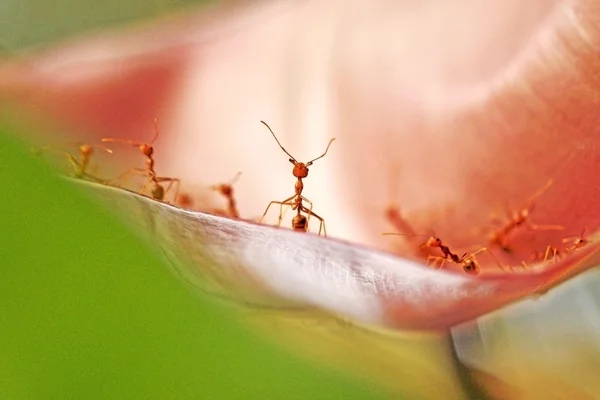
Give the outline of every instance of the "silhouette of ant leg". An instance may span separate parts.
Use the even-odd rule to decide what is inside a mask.
[[[285,205],[292,206],[294,205],[288,201],[290,200],[288,198],[287,202],[275,201],[271,201],[268,205],[264,213],[259,222],[261,224],[268,211],[270,207],[274,204],[278,204],[281,206]],[[281,219],[280,219],[277,225],[279,228],[281,221]]]
[[[288,205],[282,205],[280,208],[280,212],[282,216],[282,219],[286,217],[285,216],[290,208],[290,206]],[[285,209],[282,208],[285,206]],[[283,213],[282,211],[283,209]]]
[[[74,171],[73,172],[73,176],[78,179],[86,179],[92,181],[96,183],[106,184],[106,181],[102,179],[97,177],[92,174],[85,172],[83,165],[72,155],[69,153],[65,153],[67,157],[69,162],[73,167]]]
[[[127,182],[131,175],[133,175],[148,176],[148,172],[146,169],[140,168],[133,168],[131,169],[126,171],[120,175],[108,181],[110,184],[118,182],[122,184]]]
[[[506,271],[507,269],[511,272],[513,272],[513,270],[512,266],[504,267],[506,266],[502,265],[498,258],[496,257],[492,251],[486,248],[484,248],[479,251],[480,252],[484,250],[489,254],[496,263],[498,266],[502,271]]]
[[[318,215],[311,210],[303,206],[302,206],[301,210],[307,214],[308,214],[310,219],[311,215],[318,219],[320,222],[319,232],[318,235],[321,235],[322,230],[325,237],[327,237],[325,226],[325,222],[323,218]],[[307,219],[307,227],[308,225],[308,217]]]
[[[146,191],[154,182],[152,178],[149,178],[145,185],[142,188],[138,193],[144,195],[146,195]]]
[[[83,167],[75,157],[69,153],[65,153],[69,162],[72,166],[74,170],[73,172],[76,177],[78,177],[82,172]]]
[[[559,253],[558,248],[552,246],[548,246],[545,253],[544,262],[549,261],[550,251],[552,254],[552,258],[551,260],[553,264],[556,263],[557,260],[561,258],[561,254]]]
[[[278,225],[276,226],[280,226],[281,223],[283,218],[283,207],[286,206],[291,206],[295,211],[294,205],[295,205],[293,201],[296,196],[293,196],[286,199],[281,202],[277,202],[275,203],[280,204],[280,207],[278,219]]]

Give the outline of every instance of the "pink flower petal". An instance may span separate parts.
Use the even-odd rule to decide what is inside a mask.
[[[438,271],[384,252],[349,243],[262,225],[179,209],[124,190],[95,185],[91,185],[111,209],[117,209],[146,232],[172,262],[179,274],[192,282],[211,282],[219,286],[231,297],[255,304],[277,308],[292,307],[316,307],[366,323],[402,329],[444,329],[487,313],[524,297],[542,294],[564,279],[589,268],[600,259],[597,252],[600,246],[597,242],[581,249],[564,261],[545,269],[509,274],[485,274],[474,276],[448,271]]]

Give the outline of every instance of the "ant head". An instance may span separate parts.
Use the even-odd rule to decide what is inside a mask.
[[[93,154],[93,149],[91,145],[87,144],[84,144],[79,146],[79,151],[82,155],[87,156],[89,156]]]
[[[479,266],[474,260],[470,259],[465,261],[463,265],[463,269],[466,273],[471,274],[478,274],[479,272]]]
[[[231,196],[233,192],[233,187],[230,185],[226,184],[222,184],[217,186],[217,190],[224,196]]]
[[[153,146],[152,146],[148,144],[143,144],[139,146],[140,151],[147,157],[149,157],[153,155],[153,150],[154,152]]]
[[[308,169],[307,164],[302,163],[298,162],[294,162],[293,175],[297,178],[306,178],[308,174],[309,170]]]
[[[442,242],[440,238],[433,236],[427,240],[426,245],[430,247],[440,247],[442,244]]]

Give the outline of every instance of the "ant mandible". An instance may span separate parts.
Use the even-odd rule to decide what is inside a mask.
[[[155,200],[164,201],[166,195],[172,186],[175,185],[174,202],[178,197],[180,180],[175,178],[165,177],[158,177],[154,167],[155,161],[153,157],[154,149],[152,145],[159,135],[159,131],[156,117],[154,122],[156,133],[152,140],[148,143],[141,143],[128,140],[109,138],[102,138],[102,142],[113,142],[129,144],[139,148],[141,152],[146,158],[146,168],[132,168],[114,179],[113,181],[121,181],[133,174],[145,176],[149,179],[140,192],[142,195],[149,187],[151,195]],[[166,189],[160,184],[168,182]]]
[[[308,230],[308,224],[310,216],[317,218],[320,222],[319,231],[319,236],[322,230],[325,237],[326,235],[325,223],[324,219],[312,211],[313,203],[302,195],[303,185],[302,179],[307,177],[309,171],[308,167],[315,161],[325,156],[331,144],[336,138],[330,140],[324,153],[320,156],[306,163],[298,162],[281,144],[272,130],[266,122],[261,121],[270,131],[281,149],[290,157],[289,161],[294,165],[292,173],[297,179],[295,186],[295,195],[282,201],[271,201],[267,207],[259,223],[261,223],[272,204],[280,204],[280,212],[277,226],[280,226],[282,219],[283,206],[291,206],[292,210],[296,210],[297,214],[292,221],[292,226],[293,230],[307,232]],[[309,204],[309,207],[304,206],[303,202]],[[300,213],[308,214],[308,218]]]
[[[525,224],[529,230],[563,230],[564,227],[557,225],[540,225],[532,224],[528,221],[529,217],[535,206],[535,200],[543,194],[554,183],[550,179],[545,186],[528,199],[526,207],[518,211],[507,209],[507,215],[508,219],[502,227],[494,231],[490,236],[490,244],[499,246],[506,252],[510,252],[507,242],[507,236],[517,228]]]
[[[241,175],[241,170],[227,183],[223,183],[211,186],[211,189],[216,191],[220,194],[226,198],[227,204],[226,210],[222,211],[218,210],[219,213],[224,214],[232,218],[239,219],[239,214],[236,201],[234,195],[233,185],[235,184]]]

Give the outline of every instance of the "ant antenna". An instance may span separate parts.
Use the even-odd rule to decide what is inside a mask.
[[[269,130],[270,131],[277,142],[280,148],[295,162],[297,162],[297,161],[281,144],[277,138],[273,131],[267,123],[261,120],[260,122],[264,124]]]
[[[327,147],[324,153],[320,156],[306,163],[307,167],[308,166],[312,165],[313,162],[325,156],[326,155],[329,148],[331,144],[335,139],[336,138],[332,138],[329,142]]]
[[[419,234],[404,233],[392,232],[384,232],[386,233],[382,233],[382,235],[397,235],[402,236],[419,237],[431,237],[431,235]],[[435,236],[434,234],[433,236]]]
[[[241,175],[242,173],[240,170],[230,181],[228,184],[230,185],[234,185],[237,181]]]
[[[528,199],[528,203],[531,203],[539,197],[552,186],[554,180],[550,179],[543,188],[540,189]]]
[[[153,123],[154,121],[155,131],[156,131],[155,135],[151,141],[147,144],[153,144],[156,139],[158,138],[159,134],[159,129],[157,121],[157,118],[154,118]]]
[[[264,124],[269,130],[270,131],[277,142],[280,148],[290,157],[290,161],[294,162],[298,162],[297,161],[281,144],[277,138],[273,131],[267,123],[261,120],[260,122]],[[324,157],[326,155],[331,144],[335,139],[336,138],[332,138],[329,142],[324,153],[318,157],[310,161],[305,164],[307,166],[311,166],[313,162],[319,159]]]
[[[157,139],[159,135],[159,131],[158,127],[157,120],[158,119],[154,118],[154,124],[156,133],[155,134],[151,141],[146,143],[137,142],[130,140],[121,139],[115,138],[102,138],[101,141],[104,142],[112,142],[130,144],[134,146],[142,146],[149,145],[153,144],[156,139]]]

